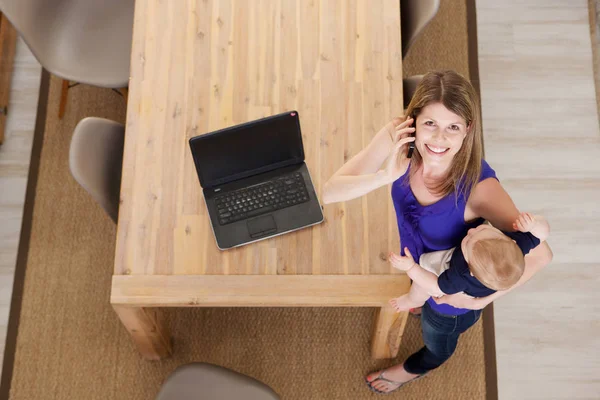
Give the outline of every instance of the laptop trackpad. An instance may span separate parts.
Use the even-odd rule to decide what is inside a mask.
[[[254,238],[271,234],[277,231],[277,228],[274,219],[271,214],[265,216],[259,217],[252,220],[247,221],[248,230],[251,237]]]

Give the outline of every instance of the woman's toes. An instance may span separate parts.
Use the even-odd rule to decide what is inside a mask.
[[[378,377],[379,373],[379,371],[371,373],[367,376],[367,380],[370,382],[372,382]]]

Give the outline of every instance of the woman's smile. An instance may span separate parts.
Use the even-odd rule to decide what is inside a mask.
[[[435,155],[442,155],[446,153],[449,149],[448,147],[440,147],[427,144],[425,144],[425,146],[429,153]]]

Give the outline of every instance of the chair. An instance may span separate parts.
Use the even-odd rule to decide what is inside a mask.
[[[134,14],[134,0],[0,0],[0,9],[20,34],[42,66],[51,73],[64,79],[60,113],[64,113],[64,104],[70,81],[108,88],[123,88],[128,86]]]
[[[122,166],[125,128],[122,124],[102,118],[89,117],[82,120],[77,124],[71,140],[69,156],[69,164],[71,172],[76,181],[97,201],[116,224],[118,218],[118,214]]]
[[[427,24],[431,21],[438,11],[440,4],[440,0],[401,0],[400,4],[401,16],[402,53],[404,58],[411,46]]]
[[[404,108],[407,108],[415,92],[418,85],[424,76],[425,75],[415,75],[408,78],[403,78],[403,94]]]
[[[177,368],[166,380],[155,400],[211,400],[215,399],[224,400],[279,400],[280,398],[270,387],[250,377],[222,367],[206,363],[192,363]]]

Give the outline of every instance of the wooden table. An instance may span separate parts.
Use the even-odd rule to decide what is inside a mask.
[[[306,160],[318,194],[326,180],[348,159],[362,148],[389,119],[402,113],[402,70],[399,1],[295,0],[230,1],[216,0],[178,1],[140,0],[136,2],[121,198],[111,304],[146,359],[159,359],[171,354],[171,339],[160,313],[160,307],[247,306],[356,306],[381,308],[375,321],[372,352],[375,358],[394,357],[397,352],[408,313],[395,314],[386,301],[409,290],[409,278],[388,266],[387,253],[400,250],[397,226],[389,189],[382,189],[354,201],[326,206],[324,224],[224,252],[217,249],[187,141],[192,136],[292,109],[300,112]]]

